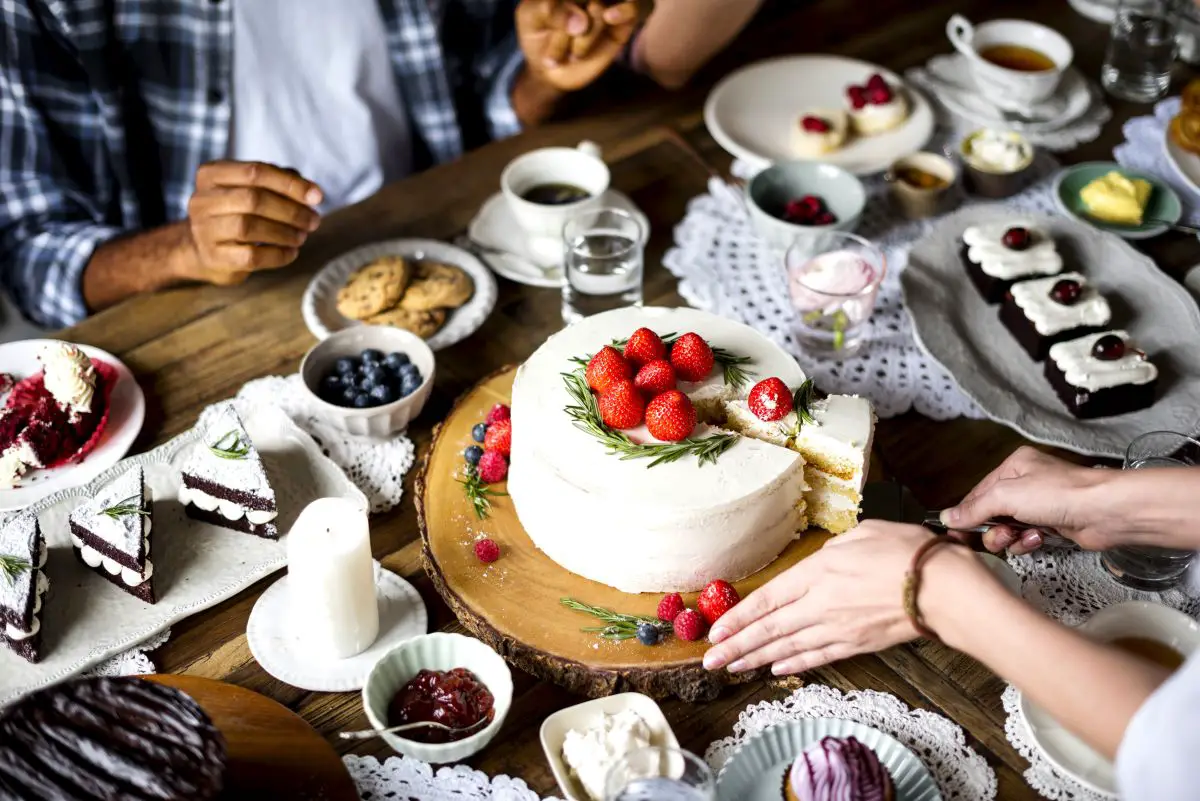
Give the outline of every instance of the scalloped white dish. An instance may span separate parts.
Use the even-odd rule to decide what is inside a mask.
[[[176,498],[180,480],[179,467],[204,434],[203,419],[196,427],[149,452],[122,460],[84,486],[57,492],[28,509],[38,515],[50,554],[45,570],[51,584],[42,613],[43,660],[34,666],[6,648],[0,648],[0,707],[25,694],[77,674],[156,635],[178,621],[225,600],[286,565],[286,540],[272,541],[189,519]],[[131,464],[142,464],[153,499],[155,584],[159,602],[148,605],[117,588],[78,561],[72,551],[66,515]],[[319,497],[344,496],[366,507],[366,498],[310,437],[276,407],[238,405],[248,432],[261,454],[277,498],[279,531],[287,532],[303,507]]]
[[[478,258],[461,248],[441,241],[426,239],[395,239],[360,246],[337,257],[324,266],[311,280],[303,296],[301,310],[306,326],[317,339],[324,339],[334,332],[363,323],[345,318],[336,309],[337,293],[352,272],[382,256],[401,256],[414,261],[426,259],[456,266],[468,274],[474,283],[474,294],[464,305],[450,312],[443,327],[425,340],[428,346],[435,351],[448,347],[468,337],[481,327],[494,308],[498,292],[494,275]]]

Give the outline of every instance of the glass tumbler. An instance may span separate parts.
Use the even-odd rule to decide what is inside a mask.
[[[1180,30],[1180,0],[1120,0],[1117,6],[1100,80],[1108,93],[1123,100],[1147,103],[1162,97],[1169,87],[1172,68],[1178,54],[1178,37]]]
[[[687,751],[655,746],[632,751],[613,765],[608,772],[605,784],[605,801],[715,801],[715,785],[712,773],[703,761]]]
[[[797,313],[795,333],[798,343],[809,353],[819,357],[845,358],[860,352],[869,331],[869,319],[874,310],[879,288],[885,274],[886,260],[882,250],[869,240],[850,232],[824,232],[815,240],[800,239],[784,254],[790,298]]]
[[[565,281],[562,292],[562,311],[564,322],[570,324],[590,315],[625,307],[643,305],[643,252],[647,233],[636,217],[624,209],[602,208],[582,213],[566,222],[563,231]]]
[[[1111,549],[1100,554],[1101,565],[1120,583],[1134,589],[1151,592],[1159,592],[1171,589],[1182,582],[1195,557],[1195,552],[1146,546],[1128,546]],[[1139,436],[1128,446],[1124,462],[1124,469],[1136,469],[1195,466],[1200,464],[1200,442],[1185,435],[1167,431],[1157,431]]]

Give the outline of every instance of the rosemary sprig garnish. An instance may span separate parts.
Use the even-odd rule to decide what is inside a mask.
[[[10,586],[14,584],[17,578],[23,573],[31,568],[31,564],[28,560],[12,555],[6,555],[0,554],[0,575],[4,576]]]
[[[148,516],[149,512],[142,508],[142,497],[138,495],[133,495],[108,508],[102,509],[102,514],[108,516],[113,519],[118,519],[123,516],[134,515]]]
[[[463,485],[465,493],[472,504],[475,513],[478,519],[483,520],[489,516],[491,507],[491,497],[507,496],[507,494],[491,488],[480,479],[477,469],[473,467],[468,467],[464,478],[456,479],[457,482]]]
[[[239,433],[232,429],[224,435],[209,447],[210,451],[218,457],[233,460],[245,458],[249,454],[250,446],[248,442],[243,442]]]
[[[700,465],[713,463],[739,439],[739,435],[731,433],[717,434],[701,438],[690,438],[672,443],[635,443],[626,434],[608,427],[602,420],[595,397],[591,394],[582,371],[562,373],[567,390],[575,403],[564,408],[578,428],[596,438],[613,454],[619,455],[622,460],[645,458],[651,459],[649,467],[676,461],[690,455],[697,457]]]
[[[742,367],[752,361],[751,357],[737,355],[723,348],[717,347],[712,347],[715,362],[722,367],[724,382],[735,390],[740,390],[749,380],[752,373]],[[680,336],[675,331],[661,336],[659,337],[669,349]],[[570,360],[577,365],[586,367],[593,354],[581,357],[574,357]],[[629,339],[612,339],[611,346],[619,350],[624,348]]]
[[[793,395],[793,408],[796,415],[796,422],[793,428],[784,430],[786,436],[793,439],[798,436],[803,425],[816,423],[811,411],[812,404],[815,400],[815,386],[812,378],[805,380]]]
[[[602,639],[621,641],[636,637],[638,624],[649,623],[664,631],[663,623],[654,617],[630,615],[620,613],[601,607],[594,607],[569,597],[560,598],[560,603],[567,608],[596,617],[607,625],[592,627],[583,627],[582,631],[595,633]]]

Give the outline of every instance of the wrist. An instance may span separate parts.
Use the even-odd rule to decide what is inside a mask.
[[[1200,468],[1154,468],[1138,470],[1096,470],[1092,472],[1105,474],[1103,481],[1093,487],[1088,507],[1092,509],[1096,527],[1103,536],[1103,547],[1108,548],[1124,545],[1144,545],[1180,548],[1200,547],[1200,539],[1194,529],[1194,507],[1189,508],[1200,489]]]
[[[198,247],[192,233],[190,221],[185,220],[175,224],[177,228],[177,236],[173,245],[170,249],[166,261],[166,268],[164,272],[167,279],[164,283],[168,285],[182,282],[199,280],[201,272],[199,268],[201,262]]]
[[[526,63],[514,79],[511,100],[514,112],[524,127],[538,124],[549,118],[566,93],[552,84],[527,63]]]
[[[921,569],[921,582],[917,605],[927,626],[947,645],[958,650],[965,650],[966,642],[973,631],[977,630],[979,622],[998,613],[1006,604],[1021,603],[1004,588],[978,556],[964,546],[946,544],[939,546],[929,555]]]

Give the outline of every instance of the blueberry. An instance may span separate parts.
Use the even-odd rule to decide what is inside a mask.
[[[636,632],[637,639],[641,644],[649,646],[658,644],[661,638],[661,630],[657,625],[647,622],[643,622],[638,624]]]
[[[415,377],[406,375],[401,379],[401,395],[407,396],[413,393],[421,386],[422,381],[419,376]]]
[[[375,382],[371,380],[370,376],[360,375],[355,383],[355,387],[362,393],[368,393],[375,386]]]
[[[373,364],[364,371],[364,376],[374,385],[378,385],[386,382],[389,377],[387,371],[377,364]]]
[[[384,364],[393,371],[397,372],[405,365],[410,363],[410,360],[406,353],[394,352],[387,355],[384,360]]]
[[[392,386],[386,383],[376,384],[370,391],[369,395],[377,404],[381,405],[393,402],[398,398]]]
[[[338,397],[341,393],[343,389],[343,385],[341,376],[335,373],[331,373],[322,379],[319,386],[319,395],[326,400]]]
[[[413,364],[409,363],[401,366],[399,373],[402,377],[412,375],[419,379],[421,376],[419,369]]]
[[[355,400],[359,394],[359,392],[356,386],[347,386],[342,389],[341,394],[338,399],[340,405],[349,407],[354,405]]]
[[[371,397],[367,394],[363,393],[358,393],[353,400],[353,406],[356,408],[366,408],[372,405]]]
[[[342,357],[337,360],[335,364],[335,371],[339,374],[352,374],[357,370],[358,366],[357,360],[350,357]]]
[[[479,423],[474,426],[472,430],[472,438],[477,442],[484,442],[488,426],[484,423]]]
[[[473,466],[478,465],[479,462],[483,454],[483,449],[477,445],[470,445],[464,451],[464,458],[467,463]]]
[[[365,349],[360,356],[361,361],[365,364],[377,364],[383,361],[384,355],[377,349]]]

